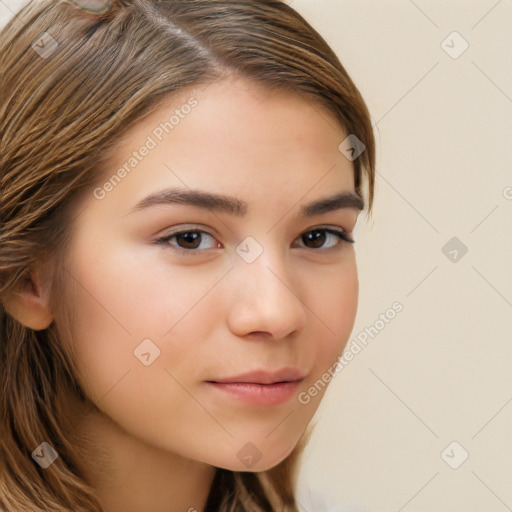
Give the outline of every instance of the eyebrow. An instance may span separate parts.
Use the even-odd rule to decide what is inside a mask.
[[[214,211],[222,212],[241,217],[245,216],[248,210],[248,204],[244,201],[231,196],[215,194],[210,192],[178,188],[170,188],[151,194],[140,201],[127,213],[129,214],[157,206],[177,205],[186,205]],[[310,217],[323,214],[342,209],[364,210],[365,204],[362,197],[351,191],[345,191],[340,193],[305,204],[300,207],[300,217]]]

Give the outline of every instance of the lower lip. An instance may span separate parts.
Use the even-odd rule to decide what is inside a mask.
[[[287,402],[293,396],[297,393],[299,385],[303,380],[288,382],[283,382],[272,384],[259,384],[238,382],[236,383],[228,383],[208,382],[208,384],[221,391],[229,394],[248,403],[268,406],[277,405]]]

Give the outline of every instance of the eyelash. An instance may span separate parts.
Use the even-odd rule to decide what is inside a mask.
[[[339,248],[339,245],[344,245],[346,243],[351,244],[355,244],[355,241],[350,238],[342,231],[331,228],[314,228],[316,229],[309,230],[301,234],[299,238],[306,234],[317,231],[324,232],[337,236],[341,241],[338,246],[329,248],[324,250],[334,249]],[[209,233],[203,230],[195,229],[187,229],[185,230],[177,231],[156,240],[154,243],[158,245],[169,246],[169,242],[174,238],[182,234],[199,233],[203,233],[215,238]],[[170,246],[175,250],[189,256],[195,256],[208,249],[187,249],[174,246]],[[308,248],[316,251],[323,250],[321,248]]]

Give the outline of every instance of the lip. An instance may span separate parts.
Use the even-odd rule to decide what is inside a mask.
[[[262,384],[242,382],[233,382],[229,383],[223,382],[215,382],[209,381],[207,382],[210,387],[236,399],[253,405],[272,406],[282,404],[288,401],[298,393],[298,389],[302,380],[280,382],[269,384]]]
[[[295,367],[284,367],[276,370],[255,370],[238,375],[220,379],[212,379],[207,382],[224,383],[240,383],[263,384],[273,384],[283,382],[301,381],[307,374],[300,369]]]
[[[277,405],[287,402],[291,397],[297,394],[300,383],[304,380],[306,374],[298,368],[290,367],[285,367],[274,371],[256,370],[235,376],[226,378],[207,381],[207,383],[210,387],[237,399],[251,404],[268,406]]]

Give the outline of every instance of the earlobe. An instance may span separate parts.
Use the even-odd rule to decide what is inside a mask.
[[[48,299],[47,295],[40,284],[37,274],[26,279],[21,290],[12,293],[3,304],[5,311],[23,325],[35,331],[43,330],[49,327],[53,320],[53,316],[49,308]]]

